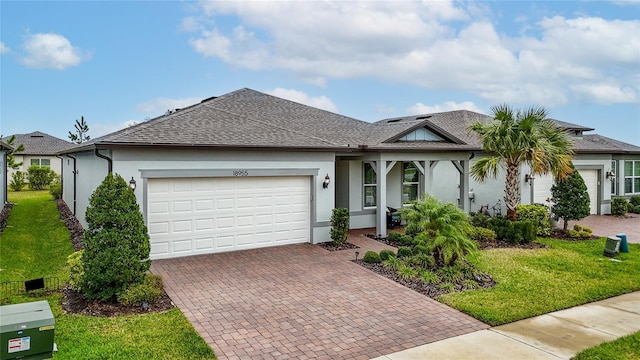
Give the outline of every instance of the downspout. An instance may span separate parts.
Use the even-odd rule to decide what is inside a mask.
[[[103,155],[99,152],[97,148],[94,151],[96,156],[101,158],[107,160],[108,164],[108,172],[109,174],[112,173],[112,167],[113,167],[112,163],[112,159],[107,156]]]
[[[73,169],[73,211],[74,217],[76,214],[76,210],[77,204],[76,206],[77,200],[77,183],[76,179],[77,175],[77,169],[76,158],[68,154],[66,154],[66,156],[74,160]]]
[[[4,172],[3,170],[4,183],[5,185],[3,190],[4,194],[5,203],[8,203],[8,174],[7,153],[4,151],[2,152],[3,156]],[[5,204],[0,204],[0,209],[2,209],[3,208]],[[5,150],[4,146],[2,149]]]
[[[61,160],[61,170],[60,179],[61,195],[60,193],[61,199],[63,199],[64,189],[64,169],[63,158],[60,156],[56,154],[55,156]]]

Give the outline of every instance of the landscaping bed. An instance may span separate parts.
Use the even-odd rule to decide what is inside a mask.
[[[336,251],[353,249],[357,249],[360,247],[358,246],[347,242],[347,243],[340,245],[336,245],[332,243],[334,242],[323,242],[325,243],[320,243],[317,245],[328,251]]]
[[[84,230],[82,226],[75,216],[64,201],[60,199],[56,200],[58,211],[60,215],[60,218],[69,231],[70,233],[70,239],[74,249],[76,251],[83,249],[83,234]]]
[[[13,204],[9,203],[6,203],[0,213],[0,233],[2,233],[4,228],[6,227],[7,220],[9,216]]]
[[[146,309],[140,306],[126,306],[117,302],[106,302],[95,300],[90,300],[85,298],[79,293],[73,290],[69,286],[65,286],[62,290],[63,298],[61,302],[62,308],[69,313],[78,314],[88,316],[110,317],[126,315],[160,312],[168,310],[175,306],[169,297],[166,293],[157,301],[149,304]]]

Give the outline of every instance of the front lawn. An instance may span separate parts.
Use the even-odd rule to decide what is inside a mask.
[[[612,341],[604,343],[599,345],[582,351],[572,358],[572,360],[600,360],[604,359],[611,360],[621,360],[640,359],[640,331],[626,336],[622,337]]]
[[[23,295],[2,299],[4,304],[42,300],[48,300],[55,317],[55,339],[58,349],[54,359],[215,359],[214,353],[194,329],[179,309],[175,308],[165,312],[140,315],[132,315],[109,318],[68,314],[61,308],[62,294],[57,292],[46,296]],[[0,269],[0,281],[21,280],[44,276],[56,276],[61,278],[61,284],[67,280],[66,257],[73,251],[69,238],[69,233],[59,219],[56,206],[47,191],[26,191],[22,192],[9,192],[9,200],[16,203],[8,220],[7,227],[0,236]]]
[[[540,249],[497,249],[485,250],[475,261],[479,269],[488,273],[496,280],[497,284],[494,288],[445,294],[437,299],[442,302],[466,313],[488,324],[495,326],[634,291],[640,290],[640,244],[629,244],[630,252],[616,257],[623,262],[615,262],[603,256],[605,238],[595,240],[583,241],[570,241],[551,239],[538,239],[549,248]]]

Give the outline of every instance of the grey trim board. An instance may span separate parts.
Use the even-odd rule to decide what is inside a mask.
[[[318,176],[319,168],[302,168],[280,169],[277,168],[271,169],[230,168],[232,169],[140,169],[141,177],[144,178],[183,178],[206,177],[254,177],[277,176]]]

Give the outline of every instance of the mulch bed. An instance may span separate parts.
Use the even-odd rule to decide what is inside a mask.
[[[87,316],[112,317],[126,315],[161,312],[176,307],[166,293],[157,301],[148,305],[147,310],[140,306],[128,306],[115,302],[106,302],[86,299],[82,294],[75,291],[65,285],[61,291],[63,295],[62,304],[62,308],[69,313],[79,314]],[[71,233],[70,239],[75,251],[83,249],[83,235],[84,229],[80,223],[63,200],[56,200],[60,218]]]
[[[60,216],[60,218],[68,229],[70,233],[70,239],[74,249],[76,251],[83,249],[83,233],[84,229],[80,223],[64,201],[60,199],[56,200],[57,206]]]
[[[348,242],[343,245],[339,246],[334,245],[332,242],[323,242],[325,243],[320,243],[317,245],[328,251],[336,251],[353,249],[357,249],[360,247],[358,246]]]
[[[374,264],[365,262],[362,260],[351,260],[354,262],[378,274],[396,282],[404,286],[429,297],[435,299],[440,295],[448,293],[448,291],[444,290],[433,284],[429,284],[417,279],[404,279],[394,271],[386,268],[381,264]],[[487,289],[496,285],[496,282],[492,278],[487,275],[484,275],[475,279],[479,283],[480,288]],[[460,291],[465,290],[459,285],[455,285],[455,291]]]
[[[7,220],[11,211],[13,204],[11,203],[6,203],[3,208],[0,212],[0,232],[1,234],[6,226]]]
[[[126,315],[152,313],[165,311],[175,307],[172,301],[166,293],[157,301],[148,305],[147,310],[139,306],[127,306],[114,302],[104,302],[96,300],[90,300],[86,299],[79,293],[66,286],[62,290],[63,295],[62,308],[69,313],[79,314],[87,316],[112,317]]]

